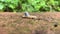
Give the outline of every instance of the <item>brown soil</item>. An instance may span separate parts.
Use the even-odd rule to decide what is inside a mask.
[[[3,12],[5,13],[0,13],[0,34],[60,34],[60,12],[52,12],[38,13],[30,13],[30,14],[38,17],[38,19],[30,19],[21,17],[25,14],[23,13],[17,13],[7,12]]]

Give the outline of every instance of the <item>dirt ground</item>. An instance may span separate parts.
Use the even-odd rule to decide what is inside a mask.
[[[30,19],[21,17],[25,14],[23,13],[17,13],[7,12],[3,12],[5,13],[0,13],[0,34],[60,34],[60,12],[51,12],[37,13],[30,13],[30,15],[32,15],[36,16],[41,20],[35,19]]]

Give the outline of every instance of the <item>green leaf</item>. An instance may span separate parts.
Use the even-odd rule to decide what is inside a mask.
[[[1,3],[0,4],[0,10],[2,10],[5,6]]]
[[[15,5],[13,4],[9,4],[9,7],[13,9],[15,8]]]

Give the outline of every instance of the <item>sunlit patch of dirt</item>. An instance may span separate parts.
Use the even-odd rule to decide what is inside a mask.
[[[24,15],[24,13],[12,13],[12,12],[4,12],[4,13],[0,13],[0,34],[59,34],[60,33],[60,12],[30,13],[30,15],[33,15],[38,17],[38,19],[28,19],[28,18],[24,18],[22,17]],[[39,21],[38,19],[40,19]],[[57,25],[57,26],[56,26]],[[56,27],[55,26],[56,26]]]

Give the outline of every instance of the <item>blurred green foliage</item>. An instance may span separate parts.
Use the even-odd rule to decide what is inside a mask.
[[[23,12],[21,11],[25,12],[23,11],[35,12],[48,11],[52,11],[52,10],[56,11],[60,11],[60,0],[0,0],[0,10],[4,11],[8,11],[11,12],[9,11],[14,12]]]

